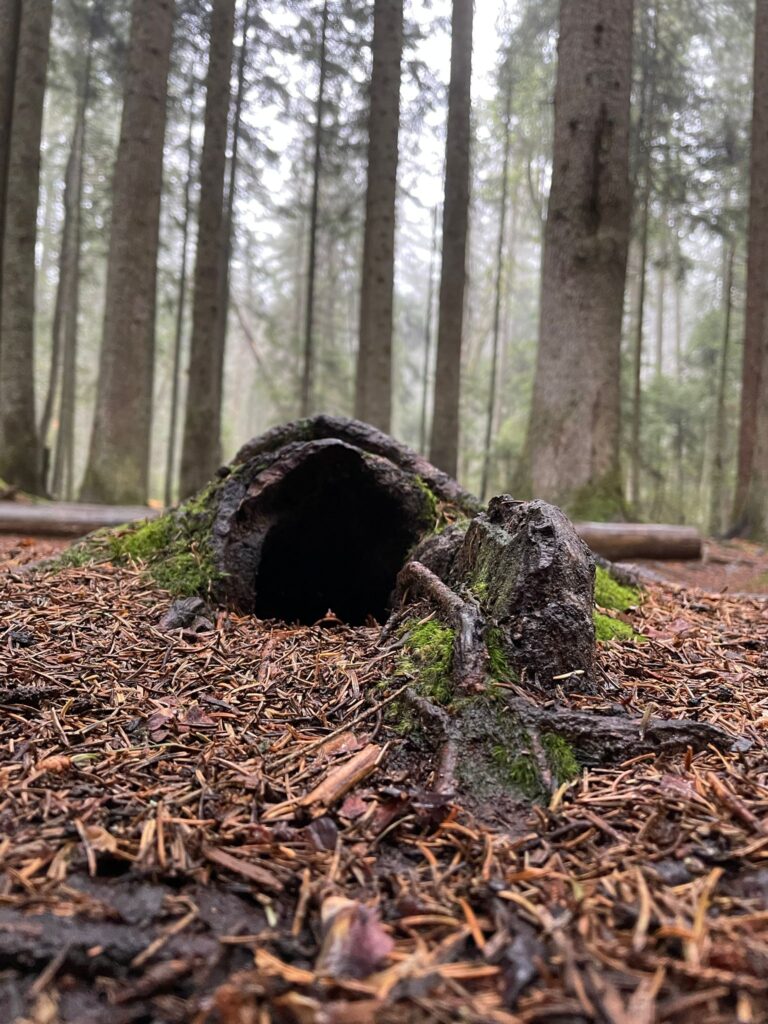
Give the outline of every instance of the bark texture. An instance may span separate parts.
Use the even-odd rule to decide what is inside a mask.
[[[445,189],[436,372],[430,450],[430,460],[449,474],[456,476],[458,460],[461,360],[466,270],[466,245],[468,222],[470,166],[470,108],[473,0],[453,0],[451,66],[446,153]]]
[[[212,8],[205,119],[205,130],[200,169],[199,227],[195,268],[191,347],[180,477],[180,494],[185,497],[201,488],[213,473],[219,461],[223,363],[223,334],[220,330],[224,293],[222,275],[225,241],[224,191],[235,8],[235,0],[215,0]]]
[[[113,205],[108,262],[103,335],[95,413],[87,467],[81,493],[81,499],[117,503],[142,503],[147,502],[154,363],[157,256],[168,73],[175,5],[174,0],[133,0],[120,135],[113,179]]]
[[[621,326],[630,220],[630,192],[628,172],[629,103],[631,76],[633,0],[562,0],[555,108],[555,130],[552,180],[544,242],[539,348],[527,448],[530,461],[528,482],[533,493],[579,514],[601,500],[608,518],[622,507],[618,467],[620,411],[619,404]]]
[[[34,310],[36,229],[39,188],[41,134],[52,10],[52,0],[40,0],[23,5],[20,19],[9,145],[7,155],[5,221],[3,226],[0,313],[0,476],[28,491],[41,493],[43,489],[41,452],[35,417],[34,372]]]
[[[756,0],[755,13],[753,103],[751,135],[749,221],[747,247],[747,283],[742,378],[742,392],[736,493],[733,517],[735,532],[757,538],[768,536],[768,440],[765,436],[768,425],[768,414],[765,407],[768,402],[768,0]]]
[[[368,162],[365,228],[362,273],[359,341],[356,383],[355,417],[388,432],[391,426],[392,352],[395,222],[400,96],[401,59],[403,40],[403,0],[376,0],[374,7],[373,62],[370,90]]]

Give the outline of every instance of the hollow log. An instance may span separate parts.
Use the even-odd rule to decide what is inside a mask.
[[[579,522],[575,524],[578,533],[593,552],[611,561],[619,561],[640,558],[659,560],[696,560],[702,558],[703,544],[701,535],[694,527],[659,524]]]

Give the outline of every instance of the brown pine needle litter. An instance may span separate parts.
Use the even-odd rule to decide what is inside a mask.
[[[768,1015],[768,599],[719,595],[654,583],[632,622],[648,641],[601,648],[605,697],[562,697],[583,710],[705,720],[753,743],[748,753],[649,754],[583,773],[544,804],[471,811],[430,790],[432,760],[392,727],[387,711],[403,681],[392,676],[397,653],[379,646],[379,628],[293,627],[220,612],[212,632],[163,632],[157,626],[170,601],[136,570],[103,565],[69,569],[45,579],[19,572],[28,550],[15,549],[0,580],[0,688],[2,743],[0,806],[0,1019],[37,1021],[355,1024],[415,1021],[761,1023]]]

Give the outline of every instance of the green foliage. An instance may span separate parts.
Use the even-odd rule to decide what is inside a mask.
[[[597,566],[595,581],[595,604],[602,608],[625,612],[638,605],[641,600],[641,593],[638,589],[620,584],[609,572],[600,566]]]
[[[593,616],[597,641],[602,643],[614,640],[621,642],[632,641],[641,639],[641,635],[636,632],[632,626],[622,621],[596,611]]]

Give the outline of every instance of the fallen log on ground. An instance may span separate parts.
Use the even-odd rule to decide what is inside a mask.
[[[145,506],[117,506],[63,502],[33,503],[10,501],[0,501],[0,532],[28,535],[43,536],[81,537],[97,529],[115,527],[126,523],[158,516],[160,512]]]
[[[574,524],[578,533],[593,552],[611,561],[631,560],[637,558],[660,560],[696,560],[702,558],[703,544],[701,535],[695,527],[661,524],[584,522]]]

